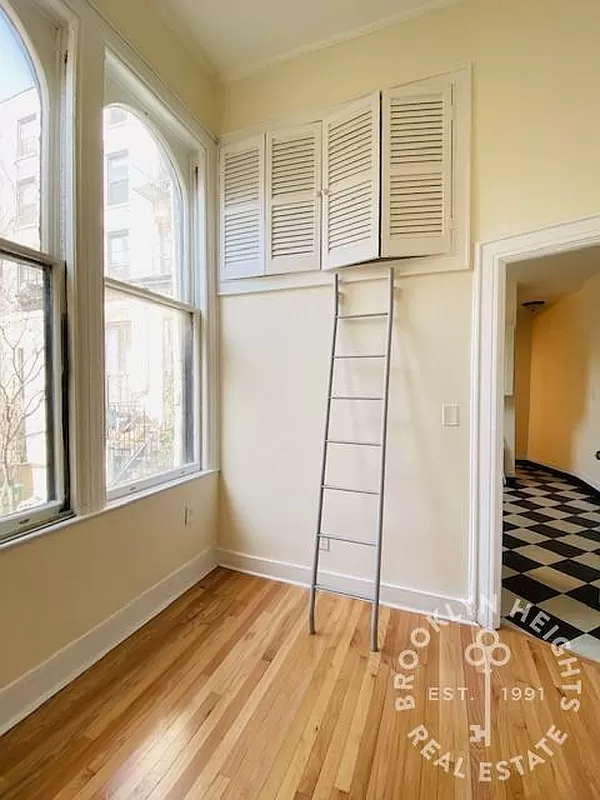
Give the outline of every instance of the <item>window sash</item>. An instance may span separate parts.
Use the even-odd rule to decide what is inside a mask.
[[[67,426],[65,422],[68,414],[67,376],[65,369],[66,333],[66,276],[64,262],[38,251],[0,238],[0,260],[15,262],[15,268],[31,266],[41,270],[44,274],[45,384],[46,445],[48,454],[47,468],[49,472],[47,482],[53,496],[48,501],[33,508],[0,517],[0,543],[17,538],[38,527],[56,520],[64,513],[68,513],[69,495],[66,479],[68,460]]]
[[[184,420],[192,419],[192,425],[184,425],[183,442],[184,452],[190,453],[190,461],[175,468],[157,473],[154,475],[105,489],[108,502],[116,501],[128,496],[162,486],[177,480],[200,472],[202,468],[201,456],[202,450],[201,442],[202,420],[201,398],[199,378],[201,371],[201,315],[198,309],[192,304],[150,291],[126,282],[106,277],[105,282],[105,289],[161,307],[170,309],[189,316],[190,326],[190,339],[188,351],[184,352],[183,409]],[[105,356],[105,382],[107,373]]]

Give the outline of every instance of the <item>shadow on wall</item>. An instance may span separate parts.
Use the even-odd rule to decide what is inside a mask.
[[[529,403],[528,416],[527,458],[535,462],[556,468],[576,476],[600,489],[600,461],[596,460],[595,454],[600,448],[600,314],[600,274],[587,282],[579,292],[568,295],[532,320]],[[520,404],[521,417],[526,416],[526,405]]]

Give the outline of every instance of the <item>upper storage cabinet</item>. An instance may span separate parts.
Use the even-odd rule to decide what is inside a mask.
[[[323,121],[323,233],[322,266],[327,269],[350,265],[377,258],[379,254],[380,146],[380,93],[348,105],[341,111]]]
[[[264,162],[265,152],[263,135],[232,144],[225,145],[220,148],[219,168],[220,182],[220,259],[222,280],[264,274]]]
[[[266,240],[267,244],[266,271],[270,274],[320,269],[321,161],[321,124],[317,123],[300,128],[268,133],[266,139]]]
[[[383,138],[382,143],[382,257],[404,257],[448,254],[452,248],[452,159],[453,89],[450,80],[442,78],[423,81],[407,86],[384,91],[382,97]]]
[[[317,121],[287,128],[273,128],[244,140],[220,146],[221,212],[221,280],[338,268],[384,259],[402,259],[400,268],[406,274],[464,269],[470,266],[470,215],[471,95],[470,70],[463,70],[389,89],[341,106]]]

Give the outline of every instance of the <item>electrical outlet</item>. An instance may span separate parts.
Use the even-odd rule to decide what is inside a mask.
[[[330,552],[330,540],[326,538],[321,538],[320,541],[320,550],[324,552]]]

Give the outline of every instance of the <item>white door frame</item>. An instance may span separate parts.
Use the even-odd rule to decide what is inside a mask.
[[[482,244],[478,246],[474,278],[472,355],[471,478],[470,526],[471,531],[470,566],[470,603],[479,624],[488,629],[499,627],[501,612],[503,428],[503,399],[506,273],[507,266],[514,261],[569,251],[600,244],[600,215],[587,218]]]

